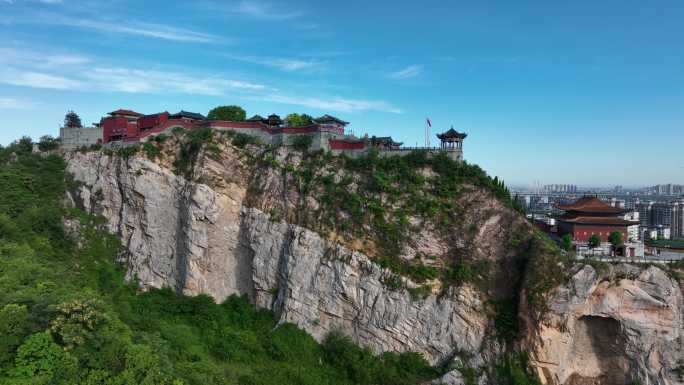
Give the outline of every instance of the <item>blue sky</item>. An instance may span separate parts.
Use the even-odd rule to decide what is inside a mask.
[[[146,1],[0,0],[0,111],[4,117],[0,143],[6,144],[22,135],[56,134],[66,111],[73,108],[87,122],[99,121],[100,116],[119,107],[149,113],[184,109],[204,113],[216,105],[239,104],[250,114],[329,113],[349,121],[355,134],[390,135],[408,145],[424,144],[424,118],[431,117],[434,133],[452,126],[469,134],[464,147],[466,159],[513,184],[548,183],[575,183],[583,185],[640,185],[684,181],[684,2],[680,1],[462,1],[331,1],[203,0],[182,2]]]

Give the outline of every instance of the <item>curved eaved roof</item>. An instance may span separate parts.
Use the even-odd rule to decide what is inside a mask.
[[[448,130],[447,131],[440,134],[436,134],[439,139],[463,139],[468,136],[467,135],[466,133],[460,133],[457,131],[453,129],[453,127]]]
[[[617,214],[623,213],[625,211],[617,207],[610,206],[606,203],[595,197],[586,196],[579,199],[575,202],[571,204],[565,205],[558,205],[557,207],[562,210],[566,211],[570,211],[590,213]]]

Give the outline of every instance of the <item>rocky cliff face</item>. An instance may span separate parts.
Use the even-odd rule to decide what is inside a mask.
[[[529,330],[527,348],[531,351],[534,365],[540,378],[547,384],[613,384],[617,385],[633,383],[652,384],[681,384],[684,367],[683,297],[678,283],[659,268],[653,266],[643,269],[625,264],[613,266],[606,266],[600,273],[590,265],[577,266],[571,279],[568,283],[556,289],[549,301],[550,310],[545,321]]]
[[[119,234],[125,247],[120,259],[127,267],[128,275],[147,287],[170,287],[189,295],[205,293],[220,301],[232,294],[246,295],[259,306],[274,310],[281,320],[295,323],[320,340],[331,331],[340,331],[376,351],[421,352],[431,363],[443,363],[459,357],[472,367],[490,367],[502,349],[492,336],[492,322],[486,296],[469,284],[441,290],[438,283],[418,297],[408,289],[417,285],[405,277],[401,286],[387,284],[398,277],[375,263],[367,242],[316,232],[293,220],[302,197],[288,184],[292,181],[276,172],[257,168],[236,149],[225,145],[218,156],[199,155],[191,177],[175,175],[170,160],[150,160],[141,155],[124,158],[99,152],[67,154],[68,170],[80,185],[69,195],[74,204],[105,217],[112,232]],[[526,339],[539,375],[548,383],[560,384],[599,383],[622,384],[637,378],[646,383],[673,384],[682,349],[682,292],[657,268],[629,270],[637,276],[608,285],[589,267],[577,272],[571,282],[553,292],[550,324],[527,323]],[[453,251],[444,241],[479,260],[500,261],[516,253],[511,248],[513,233],[530,230],[523,219],[488,195],[477,191],[463,197],[463,224],[445,239],[429,226],[411,234],[403,253],[406,260],[426,255],[446,255]],[[464,383],[456,370],[443,379],[450,383]],[[511,287],[511,280],[502,280],[501,287]],[[316,209],[318,202],[312,201],[307,206]]]
[[[206,293],[220,301],[232,294],[247,294],[257,305],[274,310],[283,321],[295,323],[320,339],[332,331],[343,331],[360,343],[377,351],[418,351],[434,363],[450,358],[458,351],[479,355],[488,324],[482,301],[474,289],[466,286],[442,296],[434,294],[414,300],[408,291],[390,289],[383,282],[391,273],[375,264],[364,254],[323,238],[319,234],[296,225],[273,221],[260,210],[245,205],[247,193],[246,167],[239,158],[221,160],[235,163],[235,167],[226,170],[222,164],[209,159],[202,167],[205,178],[220,178],[212,187],[177,176],[169,168],[141,157],[123,158],[95,153],[71,153],[68,159],[68,169],[81,184],[73,195],[75,203],[108,219],[110,230],[121,235],[125,251],[121,258],[128,268],[128,276],[137,278],[146,287],[172,287],[190,295]]]

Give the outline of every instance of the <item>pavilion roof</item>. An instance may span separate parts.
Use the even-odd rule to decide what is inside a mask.
[[[340,124],[345,125],[349,124],[349,122],[344,121],[336,117],[326,114],[318,118],[314,119],[314,122],[318,123],[335,122]]]
[[[557,207],[562,210],[567,211],[571,211],[588,213],[611,214],[620,214],[624,212],[624,210],[616,207],[611,206],[596,197],[583,197],[571,204],[565,205],[558,205]]]
[[[459,139],[463,139],[468,136],[467,135],[466,133],[460,133],[454,129],[453,128],[453,127],[448,130],[447,131],[440,134],[436,134],[439,139],[453,139],[457,138]]]
[[[130,110],[123,109],[119,109],[109,113],[109,115],[115,116],[113,115],[119,115],[132,116],[139,117],[143,116],[143,114]]]
[[[261,121],[266,120],[263,117],[257,114],[253,116],[250,118],[246,120],[248,121]]]

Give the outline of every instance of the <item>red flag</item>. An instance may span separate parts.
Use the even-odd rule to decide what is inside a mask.
[[[426,118],[427,123],[428,127],[432,127],[431,121],[430,118]]]

